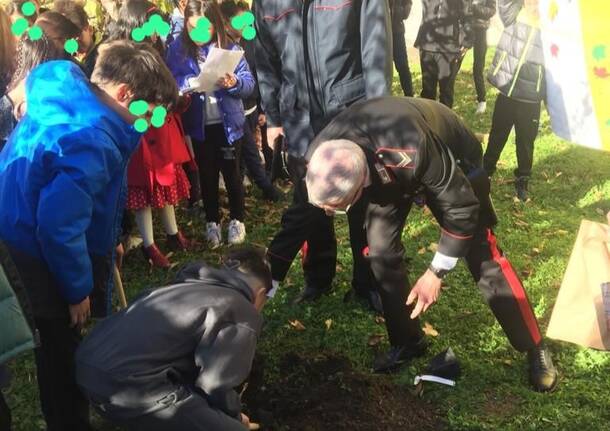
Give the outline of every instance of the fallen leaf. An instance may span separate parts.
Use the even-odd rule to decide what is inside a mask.
[[[420,255],[422,255],[426,253],[426,249],[427,248],[423,247],[421,248],[416,252]]]
[[[443,290],[449,290],[451,288],[450,285],[446,284],[443,282],[442,281],[441,288]]]
[[[374,334],[370,336],[369,336],[367,344],[371,347],[376,346],[384,339],[384,335],[382,334]]]
[[[289,321],[290,326],[294,328],[294,329],[298,331],[302,331],[306,329],[304,325],[298,320],[292,320],[294,321]]]
[[[557,172],[555,176],[556,178],[562,175],[563,174],[560,170],[560,172]]]
[[[325,321],[326,329],[329,330],[330,330],[331,327],[333,322],[332,319],[328,319]]]
[[[561,230],[557,230],[556,233],[558,234],[565,235],[569,233],[568,231],[563,230],[559,229]]]
[[[429,336],[436,337],[439,335],[438,331],[434,329],[432,325],[427,322],[425,322],[424,325],[423,329],[422,327],[424,333]]]
[[[501,362],[506,366],[511,367],[513,365],[513,361],[509,359],[506,359]]]
[[[432,252],[436,252],[438,248],[438,244],[433,242],[428,246],[428,250]]]
[[[532,247],[532,252],[535,254],[540,254],[541,250],[535,247],[533,249]]]
[[[380,316],[376,316],[374,320],[376,321],[374,322],[378,324],[382,325],[380,324],[385,324],[385,320],[384,317]]]
[[[517,219],[514,220],[515,224],[522,227],[529,227],[529,224],[527,222]]]
[[[521,271],[521,275],[525,278],[529,277],[532,273],[532,271],[527,269]]]

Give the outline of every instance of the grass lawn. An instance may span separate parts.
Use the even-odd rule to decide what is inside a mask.
[[[282,425],[272,429],[361,429],[380,430],[407,429],[570,430],[583,429],[600,430],[609,428],[610,354],[549,340],[561,381],[553,394],[537,394],[528,385],[525,357],[512,349],[463,264],[446,279],[449,287],[423,318],[439,335],[429,337],[431,344],[427,357],[415,361],[391,378],[368,376],[374,350],[388,347],[385,337],[377,346],[370,335],[386,333],[374,316],[358,304],[342,302],[350,284],[351,260],[345,220],[338,215],[336,224],[339,243],[338,272],[332,293],[313,305],[291,305],[303,284],[302,272],[296,263],[280,292],[265,310],[266,325],[259,347],[257,391],[249,390],[248,398],[265,407],[254,412],[254,416],[272,415]],[[513,138],[508,143],[493,183],[493,196],[500,221],[497,227],[498,240],[522,278],[544,332],[547,326],[581,218],[602,221],[610,205],[610,155],[570,144],[552,135],[548,117],[544,112],[536,145],[534,170],[530,188],[532,200],[525,204],[513,201],[512,171],[516,163]],[[7,393],[17,431],[31,431],[43,428],[37,397],[33,357],[26,354],[11,363],[15,378]],[[412,262],[412,280],[424,271],[432,256],[431,244],[438,241],[439,229],[424,212],[414,208],[402,237]],[[409,394],[414,376],[423,370],[431,356],[451,345],[462,364],[462,376],[455,388],[428,384],[421,400]],[[456,110],[477,133],[488,134],[495,95],[490,88],[487,115],[474,116],[475,96],[471,73],[472,57],[468,54],[456,85]],[[250,242],[267,245],[277,229],[283,205],[271,205],[258,199],[258,191],[253,190],[247,200],[249,213],[248,232]],[[149,271],[138,251],[127,255],[123,278],[130,298],[143,288],[159,285],[172,279],[173,271]],[[217,262],[217,253],[203,252],[174,255],[173,260],[180,263],[202,257]],[[191,236],[202,237],[202,223],[196,219],[187,229]],[[416,92],[422,86],[418,69],[413,73]],[[96,420],[99,430],[116,429]],[[305,329],[298,330],[288,322],[300,321]],[[347,420],[338,414],[342,408],[353,419]],[[182,224],[186,224],[188,215],[181,213]],[[328,417],[330,408],[338,415]],[[395,80],[395,94],[401,93]]]

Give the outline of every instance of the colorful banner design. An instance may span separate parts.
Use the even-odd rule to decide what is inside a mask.
[[[610,151],[610,2],[605,0],[540,0],[541,34],[544,48],[547,84],[547,108],[550,115],[553,131],[559,136],[574,143],[592,148]]]

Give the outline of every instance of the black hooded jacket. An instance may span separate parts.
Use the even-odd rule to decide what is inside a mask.
[[[184,386],[190,386],[205,396],[211,406],[237,418],[241,411],[241,403],[234,388],[243,382],[249,373],[263,319],[253,305],[253,293],[238,271],[211,268],[199,262],[186,267],[179,273],[175,284],[145,292],[126,309],[100,322],[79,346],[76,355],[77,382],[96,405],[102,404],[115,417],[131,418],[164,408],[159,401]]]

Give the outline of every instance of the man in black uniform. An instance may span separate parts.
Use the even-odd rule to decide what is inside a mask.
[[[78,383],[99,413],[106,418],[131,430],[159,431],[178,430],[245,430],[250,420],[241,413],[240,397],[234,389],[248,376],[262,324],[261,310],[271,285],[271,273],[262,250],[243,248],[229,251],[223,260],[223,268],[216,269],[198,262],[187,265],[178,275],[174,284],[145,292],[126,309],[100,322],[80,346],[76,355],[76,375]]]
[[[376,360],[374,368],[378,372],[391,370],[403,362],[424,353],[426,345],[417,317],[439,298],[442,278],[457,264],[458,258],[464,258],[473,276],[512,345],[518,350],[528,353],[531,382],[538,391],[551,390],[556,385],[557,375],[549,353],[543,346],[539,328],[525,291],[516,273],[499,248],[492,228],[497,220],[489,197],[490,183],[482,168],[482,146],[455,113],[439,103],[422,99],[383,97],[355,104],[334,119],[313,142],[306,156],[309,162],[306,180],[310,203],[323,209],[329,214],[339,210],[348,210],[359,201],[366,201],[366,227],[369,251],[368,256],[381,296],[391,348],[389,352]],[[436,253],[428,270],[415,284],[407,298],[408,284],[401,234],[413,200],[422,195],[442,229]]]

